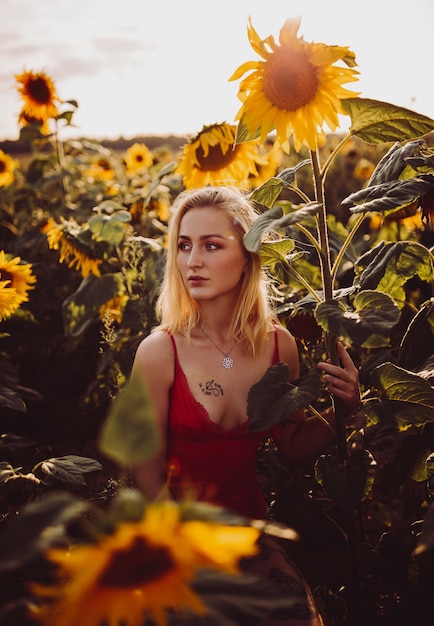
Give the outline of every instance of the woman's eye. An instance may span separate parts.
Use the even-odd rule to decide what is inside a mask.
[[[220,248],[220,246],[219,245],[212,242],[208,242],[206,245],[207,249],[210,250],[216,250]]]
[[[178,245],[178,249],[181,251],[185,251],[189,249],[189,244],[184,242],[180,242]]]

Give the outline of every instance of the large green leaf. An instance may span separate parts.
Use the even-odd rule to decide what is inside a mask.
[[[359,137],[367,143],[376,144],[393,141],[402,141],[424,136],[434,129],[434,120],[411,110],[377,100],[361,98],[350,98],[341,100],[344,109],[351,118],[351,124],[350,133]]]
[[[419,426],[429,422],[434,422],[434,390],[429,381],[414,373],[398,366],[390,362],[386,362],[373,369],[371,373],[371,381],[373,386],[381,391],[380,401],[387,406],[394,416],[400,428],[405,428],[411,425]],[[381,411],[381,406],[372,404],[366,408],[377,412]]]
[[[348,207],[352,213],[364,213],[369,211],[384,212],[400,209],[409,205],[419,198],[425,196],[434,198],[434,176],[429,174],[413,178],[402,180],[391,181],[367,187],[351,194],[342,201],[342,205]]]
[[[313,368],[306,377],[301,380],[298,386],[291,383],[289,379],[289,369],[286,363],[280,362],[269,368],[259,382],[252,386],[248,394],[247,409],[248,419],[248,431],[254,431],[267,430],[279,423],[289,420],[292,413],[298,409],[305,408],[316,400],[319,394],[321,386],[320,372],[317,368]]]
[[[293,239],[280,239],[282,240],[272,241],[262,244],[260,251],[261,260],[263,265],[268,266],[273,266],[277,263],[286,263],[289,255],[293,250],[295,245]]]
[[[74,336],[80,335],[93,320],[98,316],[101,306],[116,296],[119,292],[122,285],[121,274],[109,273],[99,277],[92,275],[87,276],[80,285],[77,291],[66,298],[62,306],[62,314],[65,333]]]
[[[361,257],[355,265],[355,270],[359,277],[359,284],[361,289],[377,289],[388,294],[399,304],[403,306],[405,299],[405,292],[403,287],[412,277],[417,276],[423,281],[432,282],[433,276],[433,268],[431,256],[429,250],[419,242],[404,241],[393,243],[382,243]]]
[[[317,203],[309,203],[301,208],[288,213],[283,214],[283,209],[279,206],[273,208],[261,214],[255,221],[251,228],[244,237],[244,245],[250,251],[258,253],[264,235],[271,230],[276,230],[283,229],[288,226],[302,222],[307,218],[311,217],[317,214],[321,205]]]
[[[389,340],[392,329],[399,319],[399,309],[392,299],[387,294],[373,290],[366,290],[357,294],[353,301],[353,310],[348,309],[343,302],[335,300],[329,300],[318,304],[315,310],[315,317],[324,330],[332,335],[345,339],[358,346],[369,348],[375,348],[389,345]]]
[[[124,390],[117,396],[112,405],[101,432],[100,439],[100,447],[103,453],[125,467],[146,461],[156,454],[161,444],[161,436],[155,422],[155,414],[149,393],[143,380],[140,375],[134,374]]]
[[[350,509],[355,507],[361,502],[363,498],[368,496],[371,491],[375,476],[376,466],[375,460],[368,450],[361,449],[355,449],[350,455],[346,465],[340,463],[336,456],[332,455],[321,455],[317,460],[315,464],[315,477],[327,496],[332,499],[335,504],[345,509]]]

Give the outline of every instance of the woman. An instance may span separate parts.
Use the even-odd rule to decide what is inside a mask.
[[[149,387],[164,445],[153,460],[131,469],[136,485],[152,498],[160,497],[165,487],[174,498],[190,497],[221,505],[234,512],[252,518],[265,518],[267,507],[256,478],[256,457],[259,444],[268,433],[247,432],[247,398],[250,388],[259,381],[270,366],[278,361],[287,363],[292,380],[299,377],[299,359],[295,338],[276,321],[267,291],[268,283],[258,255],[247,251],[243,244],[243,237],[258,215],[240,190],[227,187],[207,187],[181,193],[175,201],[169,228],[166,270],[157,304],[161,325],[142,341],[135,356],[133,372],[140,372]],[[333,411],[329,408],[323,415],[324,419],[306,416],[303,410],[293,413],[289,421],[273,429],[272,435],[280,452],[289,463],[304,463],[317,457],[333,441]],[[279,625],[310,626],[322,624],[314,606],[310,593],[300,574],[277,543],[263,537],[261,556],[249,562],[248,570],[269,577],[271,572],[293,589],[303,590],[306,599],[294,608],[285,621],[278,615]],[[342,367],[320,362],[330,392],[340,399],[349,415],[360,400],[357,370],[343,346],[338,344]]]

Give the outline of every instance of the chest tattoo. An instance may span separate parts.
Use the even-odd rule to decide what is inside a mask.
[[[216,397],[224,395],[223,389],[220,384],[216,382],[212,379],[213,380],[207,381],[204,383],[199,383],[199,386],[203,394],[207,396],[211,396],[211,395]]]

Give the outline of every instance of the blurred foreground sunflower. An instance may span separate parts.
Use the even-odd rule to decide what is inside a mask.
[[[61,101],[57,94],[55,85],[52,79],[44,72],[25,71],[21,74],[15,76],[17,83],[17,88],[23,99],[24,103],[21,116],[35,119],[44,122],[51,118],[56,118],[59,114],[57,106]]]
[[[73,546],[68,553],[59,549],[49,550],[47,558],[58,566],[56,580],[52,586],[33,585],[33,592],[49,601],[35,610],[34,617],[46,626],[99,626],[103,624],[110,626],[143,626],[146,617],[153,619],[160,626],[166,626],[166,611],[204,613],[208,610],[190,586],[198,569],[208,568],[232,574],[238,573],[238,562],[241,557],[255,554],[258,531],[251,527],[228,526],[217,523],[182,519],[180,507],[171,500],[149,505],[141,522],[121,522],[113,534],[102,538],[98,543]]]
[[[313,151],[317,149],[319,140],[325,133],[322,126],[326,125],[333,133],[339,125],[338,114],[345,114],[340,100],[359,95],[342,87],[344,83],[356,81],[358,72],[352,68],[356,65],[355,54],[347,47],[331,46],[321,43],[309,43],[297,35],[301,23],[299,19],[287,19],[280,31],[278,45],[272,35],[261,41],[249,19],[248,34],[250,43],[254,51],[262,57],[263,61],[249,61],[239,67],[228,80],[236,80],[249,73],[240,83],[238,97],[243,103],[235,118],[246,128],[250,137],[260,134],[260,141],[264,142],[269,132],[275,127],[278,141],[285,151],[289,152],[289,137],[293,137],[294,148],[298,152],[303,144]],[[337,61],[341,61],[349,67],[342,67],[334,65]]]
[[[27,263],[23,263],[20,257],[13,257],[0,250],[0,280],[5,281],[10,281],[9,288],[15,290],[17,299],[19,299],[19,303],[28,301],[28,291],[34,289],[34,285],[36,282],[36,278],[32,273],[32,265]]]
[[[80,233],[79,226],[64,224],[58,224],[50,217],[42,230],[46,235],[49,247],[60,252],[59,263],[66,262],[70,268],[74,267],[81,273],[84,278],[91,274],[97,276],[101,276],[99,267],[103,260],[91,256],[89,247],[85,247],[74,235]],[[70,229],[76,230],[76,233],[71,233]]]
[[[14,174],[15,169],[18,167],[18,162],[9,155],[0,150],[0,187],[7,187],[11,185],[14,180],[15,175]]]
[[[176,170],[174,175],[182,175],[184,185],[187,189],[209,185],[224,185],[228,184],[240,187],[249,188],[248,177],[257,175],[257,164],[266,164],[267,160],[259,154],[259,149],[256,142],[246,142],[235,146],[236,126],[223,122],[223,123],[204,126],[201,131],[184,146],[182,158]]]

